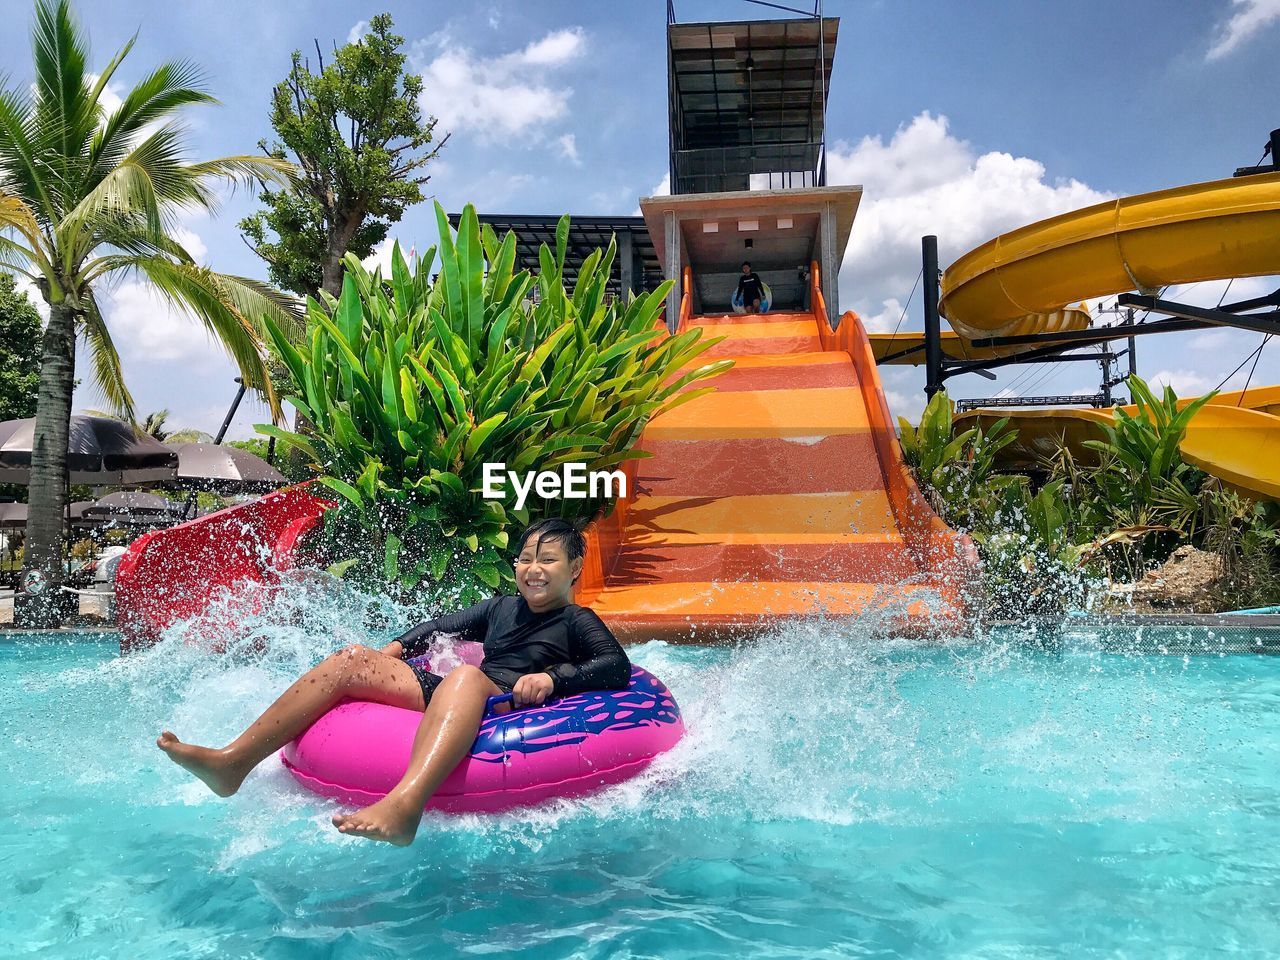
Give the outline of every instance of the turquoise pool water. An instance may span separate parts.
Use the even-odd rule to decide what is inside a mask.
[[[912,957],[1273,957],[1280,953],[1280,658],[1261,656],[1146,656],[1103,651],[1090,635],[1072,634],[1048,652],[999,635],[983,642],[929,647],[869,637],[857,624],[814,624],[792,628],[747,650],[634,646],[633,658],[666,680],[682,705],[692,735],[650,775],[596,799],[499,818],[428,818],[414,847],[404,851],[341,837],[327,822],[333,806],[300,790],[276,762],[267,762],[230,801],[219,801],[165,760],[152,743],[162,726],[198,742],[223,742],[256,714],[297,672],[352,636],[308,627],[272,628],[268,652],[212,656],[174,642],[122,660],[112,644],[58,639],[0,640],[0,763],[8,812],[0,848],[0,956],[17,958],[334,957]]]

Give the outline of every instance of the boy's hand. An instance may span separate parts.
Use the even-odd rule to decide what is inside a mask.
[[[534,706],[543,704],[553,691],[554,682],[550,675],[544,672],[522,676],[513,687],[514,703],[515,707]]]
[[[380,649],[380,652],[385,655],[390,656],[396,659],[403,659],[404,649],[399,640],[394,640],[389,643]]]

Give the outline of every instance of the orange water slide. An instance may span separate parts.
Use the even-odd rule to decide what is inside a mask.
[[[895,630],[923,633],[954,627],[965,617],[963,597],[978,563],[972,542],[946,527],[929,507],[905,469],[867,336],[857,315],[846,312],[836,332],[829,328],[816,265],[812,266],[811,312],[692,317],[687,293],[681,307],[680,330],[699,325],[707,337],[724,337],[700,360],[732,358],[736,365],[712,382],[718,389],[652,420],[638,444],[651,457],[629,463],[629,494],[590,531],[589,566],[580,584],[578,602],[592,605],[618,634],[631,638],[684,638],[760,630],[777,622],[820,613],[842,615],[883,607]],[[687,270],[684,289],[693,287]]]

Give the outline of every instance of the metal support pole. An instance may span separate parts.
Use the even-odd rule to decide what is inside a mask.
[[[1130,336],[1128,339],[1128,367],[1130,376],[1137,376],[1136,348],[1136,337]],[[1135,311],[1130,308],[1127,313],[1125,324],[1133,327],[1135,320]]]
[[[938,310],[938,266],[937,237],[932,234],[922,237],[924,322],[926,363],[926,395],[930,398],[943,389],[943,359],[940,338],[940,318]]]
[[[619,299],[621,303],[626,303],[639,290],[635,280],[635,261],[633,249],[633,236],[630,229],[625,229],[618,236],[617,261],[619,269],[620,293]]]
[[[1108,407],[1112,406],[1112,395],[1111,391],[1112,383],[1112,364],[1115,358],[1108,344],[1103,343],[1102,347],[1100,364],[1102,369],[1102,378],[1101,389],[1104,405]]]
[[[236,413],[246,391],[246,387],[241,378],[237,377],[234,381],[239,385],[237,393],[214,440],[214,444],[220,444],[225,436],[230,424]]]
[[[238,377],[234,379],[239,386],[235,397],[214,440],[214,444],[221,444],[230,425],[246,392],[246,387],[242,379]],[[192,513],[197,501],[197,491],[191,490],[183,506],[182,519],[187,519],[189,513]]]

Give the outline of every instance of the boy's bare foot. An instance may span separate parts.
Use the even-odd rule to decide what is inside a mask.
[[[219,797],[229,797],[237,792],[248,772],[235,766],[222,750],[183,743],[171,731],[164,731],[156,741],[158,747],[168,755],[170,759],[199,778]]]
[[[400,846],[408,846],[413,842],[422,814],[421,807],[404,801],[393,793],[372,805],[350,814],[338,814],[333,816],[332,821],[339,831],[345,834],[363,837]]]

